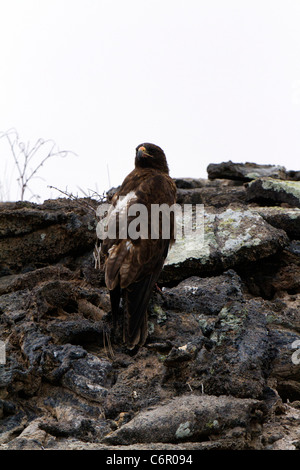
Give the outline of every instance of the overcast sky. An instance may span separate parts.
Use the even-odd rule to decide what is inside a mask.
[[[79,188],[96,190],[100,193],[120,184],[134,165],[135,147],[142,142],[152,142],[162,147],[166,153],[172,177],[206,177],[207,164],[230,160],[237,162],[275,163],[298,171],[300,166],[300,1],[295,0],[0,0],[0,132],[15,127],[23,141],[33,145],[38,138],[53,139],[59,147],[77,153],[62,159],[57,157],[47,162],[39,175],[44,178],[32,181],[31,190],[43,199],[60,195],[46,186],[51,185],[81,195]],[[12,161],[7,145],[0,140],[0,199],[18,199]]]

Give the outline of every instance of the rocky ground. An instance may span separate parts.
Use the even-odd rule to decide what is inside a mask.
[[[83,199],[75,201],[67,199],[50,200],[41,205],[29,203],[0,203],[0,335],[2,350],[0,369],[0,450],[19,449],[190,449],[226,449],[292,450],[300,447],[300,173],[279,167],[227,163],[208,166],[208,179],[176,179],[179,203],[204,204],[204,241],[183,239],[172,249],[160,279],[160,289],[153,292],[149,312],[149,335],[144,347],[132,354],[113,341],[110,334],[109,296],[103,280],[103,273],[95,268],[96,216],[97,201]]]

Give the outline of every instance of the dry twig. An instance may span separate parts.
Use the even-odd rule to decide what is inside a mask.
[[[20,189],[20,201],[24,200],[25,191],[28,190],[32,193],[32,197],[38,197],[34,195],[30,189],[29,184],[32,179],[37,177],[38,172],[48,159],[57,156],[64,157],[71,153],[75,155],[74,152],[66,150],[61,151],[53,140],[50,139],[46,140],[39,138],[31,148],[29,142],[26,144],[20,140],[18,133],[15,129],[12,128],[5,132],[0,132],[0,139],[5,138],[8,143],[14,163],[18,173],[18,177],[17,179]]]

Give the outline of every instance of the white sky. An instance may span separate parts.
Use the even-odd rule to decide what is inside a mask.
[[[136,145],[146,141],[159,145],[165,150],[172,177],[206,177],[207,164],[225,161],[283,164],[287,169],[300,170],[300,1],[296,0],[0,0],[0,132],[15,127],[22,141],[33,143],[39,138],[54,139],[61,149],[73,150],[78,156],[48,160],[40,174],[43,178],[32,182],[31,189],[43,198],[60,196],[58,192],[48,189],[47,184],[81,195],[78,187],[103,191],[120,184],[133,167]],[[0,199],[18,199],[12,161],[3,139],[0,143]]]

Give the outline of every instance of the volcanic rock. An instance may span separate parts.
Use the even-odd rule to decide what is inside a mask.
[[[270,225],[257,213],[248,209],[238,208],[228,208],[222,211],[204,211],[203,218],[195,232],[188,237],[180,237],[180,232],[175,245],[170,250],[162,276],[163,281],[179,281],[187,277],[198,275],[218,273],[246,262],[250,262],[270,256],[280,250],[287,244],[288,240],[286,233],[282,230],[276,229]]]
[[[220,435],[221,429],[224,436],[229,429],[232,433],[236,429],[237,436],[240,441],[245,440],[246,428],[249,435],[249,441],[251,441],[251,428],[257,432],[256,423],[263,423],[265,408],[259,401],[248,399],[233,399],[227,396],[197,395],[189,394],[174,398],[149,410],[142,411],[128,423],[123,426],[103,439],[103,442],[116,445],[129,444],[140,442],[150,443],[155,442],[169,442],[202,441]]]
[[[208,175],[209,179],[223,178],[235,180],[245,181],[249,181],[254,180],[258,178],[264,177],[268,177],[284,179],[286,178],[286,172],[285,167],[281,166],[271,165],[261,165],[249,162],[245,163],[234,163],[231,161],[218,164],[209,164],[207,168]]]
[[[300,181],[286,181],[269,178],[261,178],[249,183],[247,187],[247,200],[257,202],[263,205],[278,205],[285,203],[292,207],[300,207]]]
[[[179,219],[180,235],[171,251],[148,307],[148,336],[144,347],[129,352],[114,333],[110,311],[110,300],[97,254],[96,213],[98,202],[85,199],[80,200],[58,199],[40,204],[25,203],[0,203],[0,345],[5,352],[0,361],[0,450],[46,449],[155,450],[240,450],[250,449],[291,450],[299,448],[300,403],[300,260],[299,215],[296,186],[297,172],[285,172],[276,166],[255,168],[248,165],[238,170],[236,163],[230,172],[217,177],[238,179],[212,179],[176,178],[179,204],[201,204],[200,219],[191,219],[193,231],[187,236]],[[264,169],[272,178],[261,178]]]

